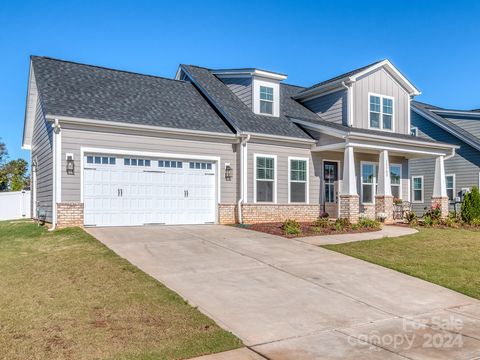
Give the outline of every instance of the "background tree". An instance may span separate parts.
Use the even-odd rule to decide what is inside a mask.
[[[8,151],[4,143],[0,141],[0,191],[20,191],[28,187],[30,182],[29,177],[27,174],[28,170],[28,163],[23,159],[12,160],[6,163]]]

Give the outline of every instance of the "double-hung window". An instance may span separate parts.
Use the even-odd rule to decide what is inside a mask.
[[[445,180],[446,178],[446,189],[447,195],[450,201],[453,201],[455,197],[455,175],[446,175]]]
[[[391,190],[392,196],[395,198],[401,198],[401,166],[399,165],[390,165],[390,170]]]
[[[413,202],[419,203],[423,203],[424,202],[423,195],[423,176],[414,176],[412,178],[413,198]]]
[[[273,89],[272,87],[260,86],[260,113],[264,114],[268,114],[272,115],[273,113],[273,104],[274,100],[273,95]]]
[[[274,202],[275,200],[274,194],[275,190],[275,158],[266,156],[256,156],[255,160],[256,166],[256,202]]]
[[[307,191],[308,193],[307,184],[308,171],[307,169],[308,163],[306,159],[290,159],[290,202],[295,203],[307,203]]]
[[[393,130],[393,98],[377,95],[369,95],[369,124],[370,128],[384,130]]]

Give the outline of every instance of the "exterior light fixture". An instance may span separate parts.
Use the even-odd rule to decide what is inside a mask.
[[[73,154],[67,154],[66,157],[66,171],[68,175],[74,175],[75,171],[75,167]]]
[[[226,163],[225,166],[225,177],[226,181],[231,181],[232,177],[232,172],[233,170],[230,164],[228,163]]]

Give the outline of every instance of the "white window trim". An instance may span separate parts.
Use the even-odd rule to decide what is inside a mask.
[[[309,158],[301,157],[288,157],[288,203],[297,204],[309,204]],[[291,181],[292,183],[291,176],[291,160],[295,160],[306,161],[306,181],[293,181],[296,182],[305,183],[306,185],[306,190],[305,202],[291,202]]]
[[[412,192],[412,203],[424,203],[424,176],[412,176],[411,180]],[[422,193],[421,201],[415,200],[415,192],[414,183],[414,179],[416,179],[419,178],[422,180],[421,195]]]
[[[445,177],[445,179],[450,176],[454,177],[453,178],[453,198],[452,200],[454,201],[456,197],[456,174],[446,174]],[[448,188],[445,189],[448,190]],[[446,179],[445,182],[446,184]]]
[[[360,203],[363,205],[374,205],[376,196],[376,186],[378,186],[377,172],[378,172],[379,163],[375,162],[367,161],[361,161],[360,164]],[[373,185],[373,202],[363,202],[363,164],[368,165],[374,165],[374,180],[373,184],[364,183],[366,185]],[[402,182],[403,178],[402,176],[403,172],[403,168],[402,164],[396,163],[390,163],[389,166],[396,166],[400,167],[400,175],[399,194],[399,198],[403,200]],[[422,184],[423,187],[423,181]],[[422,194],[423,197],[423,191]]]
[[[257,191],[256,193],[257,187],[257,159],[258,157],[262,157],[273,158],[274,160],[274,179],[273,181],[274,185],[273,198],[273,202],[258,202],[261,204],[276,204],[277,202],[277,155],[265,154],[254,153],[254,166],[253,170],[254,174],[254,182],[253,186],[254,194],[254,203],[257,203]]]
[[[253,77],[252,83],[253,93],[253,112],[259,115],[274,117],[279,117],[280,113],[280,84],[277,82],[263,80],[257,77]],[[273,114],[265,114],[260,112],[260,86],[263,86],[273,88]]]
[[[370,129],[383,131],[390,132],[394,132],[395,130],[395,98],[390,96],[377,94],[378,93],[373,93],[369,92],[368,95],[368,128]],[[371,111],[370,108],[370,97],[373,96],[380,97],[380,120],[379,118],[380,124],[379,122],[380,127],[379,128],[371,127],[370,116]],[[384,129],[383,126],[383,98],[390,99],[392,100],[392,129]]]

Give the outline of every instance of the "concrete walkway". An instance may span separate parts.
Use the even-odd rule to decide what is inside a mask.
[[[338,244],[366,240],[370,240],[379,239],[387,237],[397,237],[401,236],[410,235],[418,232],[417,230],[407,227],[398,226],[390,225],[386,225],[379,231],[362,233],[329,235],[304,237],[296,238],[294,239],[300,241],[310,244],[317,245]]]
[[[223,327],[237,335],[251,349],[269,359],[469,359],[480,356],[480,302],[468,297],[433,284],[369,263],[302,242],[238,228],[214,225],[198,226],[155,226],[120,228],[93,228],[88,231],[117,253],[179,294]],[[235,351],[236,358],[255,359],[255,355],[245,349],[243,354]],[[236,359],[220,353],[215,359]]]

